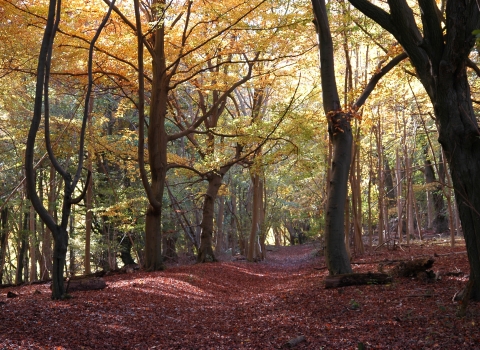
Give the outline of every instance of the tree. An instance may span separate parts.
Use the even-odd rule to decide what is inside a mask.
[[[379,68],[371,78],[356,101],[343,110],[340,101],[335,76],[333,42],[328,21],[327,10],[323,0],[312,0],[316,28],[319,39],[320,65],[322,85],[323,106],[328,122],[328,130],[333,149],[333,155],[331,167],[331,177],[329,181],[329,189],[327,202],[326,225],[325,239],[326,243],[326,262],[331,275],[348,273],[352,271],[344,240],[344,210],[346,200],[353,139],[350,121],[358,116],[357,112],[374,89],[380,79],[400,62],[406,58],[406,54],[400,54],[396,56],[387,64],[383,68]]]
[[[480,27],[480,11],[477,0],[446,1],[446,7],[438,8],[434,1],[426,0],[418,0],[421,16],[422,29],[417,26],[414,13],[405,0],[391,0],[387,1],[389,12],[365,0],[349,0],[354,6],[394,36],[402,46],[416,70],[416,74],[426,91],[434,108],[434,114],[439,134],[439,141],[445,153],[450,169],[456,199],[466,243],[471,271],[470,277],[473,282],[472,297],[480,301],[480,215],[478,211],[480,207],[480,185],[478,181],[480,174],[480,131],[473,108],[467,72],[467,68],[470,64],[469,55],[475,43],[475,36],[471,33]]]
[[[134,28],[137,36],[138,54],[137,60],[138,64],[139,98],[138,106],[139,114],[139,134],[138,155],[141,178],[149,201],[149,206],[146,213],[145,266],[146,270],[158,270],[163,268],[161,252],[161,224],[162,202],[167,171],[176,165],[168,162],[167,155],[167,144],[193,132],[220,107],[234,90],[251,78],[255,53],[250,59],[245,53],[243,62],[246,68],[243,72],[243,76],[237,77],[222,92],[210,108],[210,112],[196,118],[186,129],[169,135],[165,126],[167,118],[169,95],[173,88],[191,80],[197,75],[205,70],[204,64],[212,59],[208,54],[199,51],[210,42],[222,36],[228,29],[233,27],[262,5],[266,0],[241,4],[243,5],[222,3],[222,10],[216,9],[217,4],[197,8],[195,2],[189,1],[177,8],[179,14],[174,17],[167,28],[166,16],[177,4],[163,0],[155,0],[141,7],[139,1],[134,1],[135,13],[135,25],[125,20],[127,24]],[[146,95],[143,51],[145,46],[152,57],[152,73],[150,95],[150,106],[147,144],[149,172],[146,170],[144,157],[145,115],[145,95]],[[151,22],[156,24],[145,34],[142,30],[142,8]],[[176,37],[178,45],[170,45],[171,38],[167,34]],[[232,19],[228,16],[218,15],[227,11]],[[210,27],[206,24],[213,22],[217,26]]]
[[[89,82],[86,95],[86,100],[81,132],[79,137],[80,141],[78,155],[78,164],[74,176],[61,166],[54,154],[50,140],[49,120],[50,116],[49,103],[49,83],[54,39],[60,22],[61,6],[61,0],[50,0],[48,10],[48,16],[38,60],[35,94],[34,112],[27,140],[25,155],[25,164],[26,184],[29,197],[35,210],[52,233],[54,240],[52,281],[52,299],[61,299],[65,297],[65,291],[63,277],[63,270],[65,265],[69,235],[67,229],[70,217],[72,205],[78,203],[85,196],[85,191],[77,198],[72,197],[82,174],[85,132],[88,113],[88,102],[92,90],[93,78],[92,72],[93,58],[93,47],[107,21],[111,11],[111,7],[96,32],[90,46],[88,68]],[[60,224],[52,217],[40,199],[36,190],[36,173],[34,165],[36,138],[42,117],[42,111],[44,116],[45,142],[49,158],[56,171],[62,176],[64,183],[64,192]],[[91,178],[89,173],[86,183]]]

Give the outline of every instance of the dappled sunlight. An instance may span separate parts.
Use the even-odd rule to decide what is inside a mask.
[[[185,296],[202,299],[213,296],[200,288],[196,287],[189,283],[174,278],[162,277],[158,277],[156,278],[144,278],[125,281],[118,281],[109,285],[109,288],[114,289],[119,289],[130,288],[136,291],[157,295],[168,296],[174,298],[181,298]]]

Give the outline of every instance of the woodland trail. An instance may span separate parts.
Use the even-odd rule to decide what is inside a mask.
[[[108,287],[100,291],[74,292],[71,299],[64,301],[51,301],[48,285],[34,285],[3,289],[0,301],[0,349],[280,349],[289,341],[303,334],[305,340],[297,345],[295,349],[357,349],[360,342],[368,349],[480,349],[480,304],[471,303],[464,319],[456,316],[458,304],[451,301],[453,294],[462,288],[467,280],[468,264],[464,245],[460,244],[454,249],[436,244],[417,245],[401,250],[381,250],[354,259],[354,272],[377,271],[378,263],[368,263],[388,259],[408,259],[412,257],[437,255],[433,270],[445,274],[440,280],[430,283],[414,278],[398,278],[390,285],[369,285],[324,290],[323,280],[327,274],[323,258],[316,256],[317,246],[308,244],[303,246],[285,247],[268,252],[266,261],[259,263],[248,263],[244,261],[228,261],[210,264],[171,266],[165,271],[152,273],[140,272],[105,277]],[[456,270],[462,270],[460,276],[446,276],[445,273]],[[20,295],[15,298],[5,298],[8,290]]]

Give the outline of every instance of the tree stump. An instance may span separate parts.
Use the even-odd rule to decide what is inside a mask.
[[[371,272],[367,273],[360,273],[344,274],[331,276],[327,276],[325,280],[325,289],[356,285],[382,284],[386,284],[391,283],[393,279],[390,275],[383,273],[374,273]]]

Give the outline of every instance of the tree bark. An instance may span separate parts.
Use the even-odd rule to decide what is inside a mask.
[[[29,251],[30,261],[29,282],[33,282],[37,280],[37,270],[36,247],[36,236],[37,238],[36,232],[35,211],[33,207],[34,206],[30,206],[29,223],[30,238]]]
[[[327,276],[325,280],[325,289],[336,288],[355,285],[368,285],[387,284],[392,282],[393,280],[391,276],[387,274],[383,273],[356,273],[344,274],[333,276]]]
[[[27,245],[27,240],[26,236],[28,231],[28,223],[29,213],[24,213],[23,217],[23,221],[21,224],[22,231],[21,229],[19,240],[18,242],[17,255],[17,266],[15,280],[15,284],[20,284],[24,282],[23,273],[24,268],[25,264]]]
[[[319,43],[323,103],[328,122],[329,132],[333,150],[331,169],[331,176],[328,193],[326,216],[326,230],[325,234],[326,252],[326,263],[331,275],[351,273],[351,266],[344,240],[344,211],[347,193],[349,172],[352,148],[352,134],[350,122],[350,116],[342,112],[336,84],[333,54],[333,44],[331,36],[325,3],[323,0],[312,0]]]
[[[223,222],[224,220],[225,200],[223,196],[220,196],[219,198],[217,218],[217,227],[216,238],[215,253],[219,253],[225,250],[225,241],[224,226]]]
[[[2,284],[3,278],[4,269],[6,257],[6,253],[8,242],[8,230],[7,226],[8,222],[8,207],[6,204],[0,212],[0,285]]]
[[[208,185],[203,206],[203,212],[202,221],[200,225],[201,229],[201,235],[199,253],[196,261],[200,263],[205,262],[214,262],[216,259],[212,246],[212,242],[214,221],[214,206],[218,191],[222,183],[222,176],[215,172],[211,172],[207,177]]]
[[[252,218],[247,256],[247,261],[253,262],[261,259],[260,252],[259,243],[259,239],[261,232],[261,212],[263,204],[262,198],[262,194],[261,177],[259,174],[251,174],[252,188],[253,193],[252,200]]]

